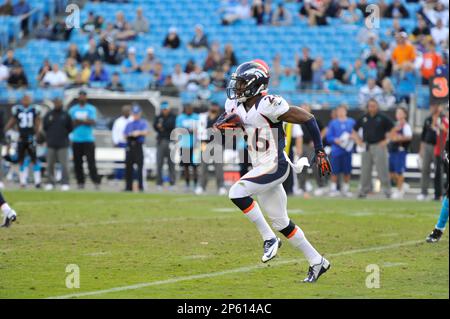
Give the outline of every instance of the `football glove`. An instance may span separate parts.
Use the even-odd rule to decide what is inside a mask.
[[[332,171],[331,165],[327,155],[323,149],[316,151],[315,160],[316,163],[318,167],[319,172],[321,176],[330,175]]]
[[[214,129],[215,128],[219,130],[234,129],[241,128],[243,127],[243,123],[241,119],[238,114],[234,113],[226,114],[228,113],[223,113],[218,119],[214,125]]]

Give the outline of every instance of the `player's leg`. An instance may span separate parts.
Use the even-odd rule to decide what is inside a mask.
[[[0,226],[1,227],[9,227],[13,221],[14,222],[16,220],[17,216],[16,212],[10,207],[6,201],[1,193],[0,194],[0,209],[2,210],[4,217],[3,222]]]
[[[361,187],[359,197],[361,198],[365,198],[372,188],[371,183],[372,185],[372,173],[373,159],[370,150],[366,150],[366,151],[362,153],[361,167],[360,186]]]
[[[73,157],[75,174],[78,186],[79,190],[80,189],[84,188],[85,180],[84,172],[83,167],[83,155],[84,157],[83,144],[85,143],[73,143],[72,147],[73,153]]]
[[[255,168],[245,175],[236,183],[232,186],[229,193],[229,197],[233,202],[257,228],[264,242],[264,253],[262,259],[263,262],[267,262],[275,257],[281,242],[270,227],[265,218],[258,203],[251,197],[257,194],[262,193],[282,183],[287,177],[289,173],[289,167],[287,165],[275,165],[275,167],[267,168],[259,167]]]
[[[439,241],[442,236],[449,218],[449,203],[448,192],[447,195],[444,199],[442,203],[441,211],[439,219],[433,231],[427,238],[427,242],[431,243],[435,243]]]
[[[258,199],[271,222],[274,229],[282,233],[287,238],[291,245],[302,252],[310,265],[308,276],[305,280],[305,282],[314,282],[324,273],[330,268],[330,263],[312,246],[299,226],[289,219],[287,211],[287,196],[282,186],[279,185],[261,194],[259,194]]]
[[[342,156],[335,156],[333,153],[330,158],[331,164],[333,168],[333,172],[331,177],[330,190],[330,196],[335,197],[339,195],[338,188],[338,182],[339,176],[342,172]]]
[[[344,196],[348,197],[352,197],[352,194],[350,190],[350,184],[352,168],[352,153],[348,152],[344,154],[343,165],[344,165],[343,172],[343,182],[341,191]]]
[[[26,144],[23,142],[19,142],[18,145],[18,156],[19,176],[19,181],[22,188],[26,187],[28,178],[28,168],[26,164],[25,166],[26,154]]]
[[[36,148],[30,143],[27,148],[27,152],[30,158],[30,160],[33,165],[34,183],[36,188],[40,188],[41,184],[41,165],[37,157]]]

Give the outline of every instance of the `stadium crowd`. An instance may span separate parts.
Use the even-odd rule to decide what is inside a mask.
[[[405,8],[404,1],[395,0],[387,2],[381,0],[375,2],[380,10],[380,17],[392,19],[392,27],[383,35],[363,28],[359,36],[362,44],[359,56],[351,65],[345,65],[337,58],[328,63],[320,55],[314,56],[306,45],[296,56],[294,64],[284,61],[280,53],[269,62],[271,70],[271,85],[275,92],[344,92],[349,88],[358,89],[358,106],[368,112],[367,118],[382,118],[383,126],[366,127],[372,122],[361,119],[350,120],[345,113],[346,105],[333,109],[334,121],[323,125],[323,136],[337,156],[334,165],[343,176],[343,183],[334,175],[331,180],[331,194],[348,193],[349,170],[347,157],[352,153],[340,144],[345,143],[353,151],[351,141],[355,142],[363,154],[360,197],[365,197],[371,190],[372,164],[376,167],[386,194],[390,196],[391,179],[396,182],[397,190],[393,195],[400,198],[405,190],[402,175],[404,171],[405,154],[411,131],[405,120],[412,95],[416,93],[416,85],[428,85],[430,78],[437,74],[448,74],[448,1],[440,0],[406,1],[420,3],[419,9],[413,14]],[[176,26],[170,27],[161,45],[168,50],[186,49],[195,51],[202,50],[208,52],[202,64],[191,59],[185,65],[177,64],[170,70],[166,69],[164,55],[152,46],[147,47],[144,55],[130,43],[141,36],[153,32],[153,27],[142,8],[137,7],[134,20],[127,20],[123,11],[116,11],[114,21],[107,21],[102,14],[90,12],[81,25],[81,32],[90,38],[84,47],[69,43],[64,65],[46,59],[37,74],[26,74],[21,61],[16,58],[14,49],[8,49],[0,65],[0,86],[15,90],[31,88],[29,78],[34,77],[41,88],[104,88],[111,91],[125,91],[124,75],[147,74],[151,76],[147,89],[160,91],[163,96],[177,96],[185,92],[195,95],[194,101],[184,108],[183,113],[176,118],[163,108],[162,115],[156,118],[154,128],[158,134],[158,187],[163,183],[162,169],[169,145],[167,138],[168,126],[191,128],[199,123],[208,127],[221,112],[213,93],[223,93],[233,70],[242,61],[230,43],[221,43],[208,39],[208,25],[197,24],[191,31],[192,37],[189,42],[183,42]],[[304,21],[311,27],[325,26],[338,19],[339,23],[363,26],[370,13],[368,1],[328,0],[310,0],[298,1],[298,12],[287,10],[283,1],[257,0],[223,0],[219,10],[223,28],[251,20],[257,25],[266,25],[274,28],[292,25],[295,18]],[[448,130],[448,125],[439,106],[431,106],[432,115],[425,124],[421,150],[423,169],[421,200],[427,197],[431,163],[436,161],[435,168],[439,173],[439,145]],[[86,155],[92,181],[98,186],[101,182],[95,167],[95,147],[91,133],[72,141],[73,156],[77,173],[77,183],[81,189],[85,183],[81,159]],[[66,29],[62,20],[47,15],[30,36],[34,38],[70,42],[72,29]],[[207,189],[207,166],[183,165],[183,173],[187,188],[193,183],[197,194]],[[28,5],[26,0],[22,0],[13,6],[7,0],[0,8],[0,15],[24,14]],[[298,181],[291,181],[295,188],[286,187],[289,193],[299,189],[306,195],[312,191],[311,175],[303,174]],[[310,142],[304,130],[297,129],[294,137],[303,139],[296,156],[309,155]],[[57,152],[48,152],[48,163],[68,162],[65,158],[61,159]],[[316,196],[324,193],[328,182],[313,176],[317,180]],[[218,192],[223,193],[222,167],[216,167]],[[416,25],[410,30],[402,26],[401,19],[407,19],[414,15]],[[396,124],[378,111],[396,110]],[[169,184],[175,184],[174,165],[169,165]],[[67,149],[69,145],[68,137],[71,130],[66,129],[67,142],[53,149]],[[131,164],[136,163],[141,167],[141,155],[135,158],[133,153]],[[436,198],[440,197],[439,186],[442,181],[435,182]],[[122,140],[114,144],[124,148],[129,141]],[[206,118],[193,111],[208,110]],[[193,147],[191,139],[185,139],[187,148]],[[338,121],[346,122],[346,128],[343,132]],[[397,146],[387,143],[386,133]],[[54,177],[49,175],[49,185],[54,185]],[[353,129],[358,128],[360,135],[354,135]],[[74,120],[74,116],[71,109],[68,116]],[[114,1],[107,2],[125,3],[130,1]],[[346,131],[345,142],[340,140]],[[128,170],[126,176],[133,176]]]

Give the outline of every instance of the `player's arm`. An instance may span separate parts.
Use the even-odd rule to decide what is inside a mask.
[[[6,132],[13,128],[16,125],[17,121],[15,117],[13,116],[12,116],[7,123],[4,130]]]
[[[322,137],[322,133],[314,116],[314,115],[308,112],[301,108],[297,107],[289,107],[288,111],[278,117],[278,120],[295,124],[304,124],[308,130],[313,140],[316,154],[315,160],[322,175],[323,176],[331,174],[331,165],[327,156],[323,148]]]
[[[42,121],[40,116],[36,116],[34,121],[35,133],[36,135],[39,134],[41,127],[41,123]]]

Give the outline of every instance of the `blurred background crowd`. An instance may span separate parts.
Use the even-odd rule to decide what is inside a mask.
[[[347,184],[355,173],[361,177],[359,196],[364,197],[378,187],[371,182],[372,166],[376,167],[378,179],[386,194],[400,199],[409,188],[402,177],[409,164],[420,174],[419,199],[428,199],[428,185],[433,177],[436,200],[441,196],[444,180],[439,155],[448,130],[448,106],[430,105],[429,82],[435,75],[448,77],[448,0],[382,0],[378,1],[320,0],[287,1],[275,0],[190,0],[70,1],[79,5],[80,10],[68,18],[66,12],[68,0],[4,0],[0,7],[0,46],[2,53],[0,68],[0,104],[4,119],[10,116],[10,106],[21,103],[24,94],[28,94],[36,104],[47,105],[50,111],[57,105],[69,108],[78,102],[78,91],[99,92],[112,100],[129,93],[130,99],[113,108],[105,101],[94,103],[98,114],[93,131],[104,130],[114,137],[114,123],[123,105],[125,118],[145,115],[149,123],[146,139],[138,143],[149,145],[155,150],[153,157],[143,154],[131,162],[141,167],[141,156],[151,162],[158,187],[165,181],[174,186],[176,177],[180,170],[187,185],[199,194],[207,190],[208,170],[215,172],[218,192],[222,194],[230,176],[219,167],[185,165],[179,170],[168,164],[161,164],[170,146],[159,125],[200,127],[210,125],[214,116],[220,113],[225,100],[225,89],[232,72],[239,63],[256,58],[264,59],[271,67],[271,93],[280,94],[293,104],[311,109],[322,123],[323,136],[331,151],[339,153],[344,147],[337,145],[344,132],[352,136],[346,139],[348,150],[337,164],[341,177],[334,176],[331,180],[320,180],[310,170],[311,178],[305,176],[292,180],[292,186],[287,185],[288,192],[305,196],[329,193],[333,195],[349,193]],[[305,130],[295,129],[292,138],[301,140],[293,144],[293,156],[310,155],[310,141]],[[366,111],[372,117],[379,113],[383,115],[384,127],[374,126],[376,136],[367,136],[364,118]],[[158,92],[158,98],[149,105],[141,103],[140,110],[130,102],[139,92]],[[101,184],[94,166],[95,156],[89,156],[88,162],[94,184]],[[126,147],[128,141],[116,137],[111,146]],[[406,158],[405,151],[418,154],[414,166]],[[340,119],[351,126],[343,131],[333,122]],[[382,151],[370,150],[370,144],[386,143]],[[114,179],[131,175],[115,168]],[[7,145],[14,144],[9,132],[4,140]],[[84,182],[79,171],[77,181],[80,187]],[[353,161],[348,172],[348,153]],[[390,191],[391,182],[395,183],[395,192]],[[76,92],[70,101],[67,92]],[[376,103],[376,112],[367,107]],[[356,126],[360,139],[352,133]],[[198,135],[199,145],[206,138]],[[338,128],[334,135],[329,131]],[[246,167],[239,167],[240,174]]]

